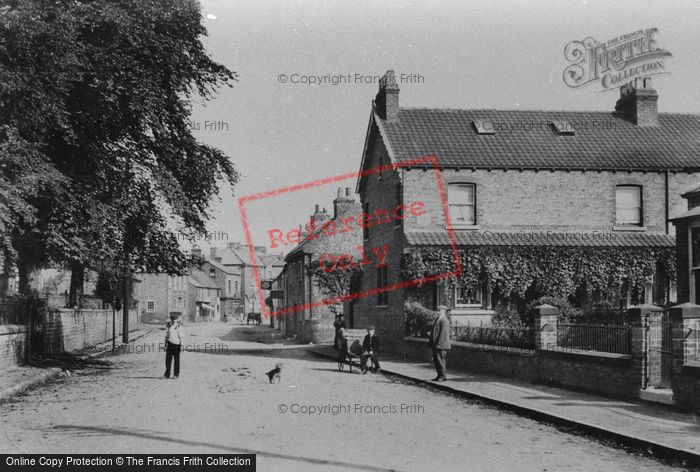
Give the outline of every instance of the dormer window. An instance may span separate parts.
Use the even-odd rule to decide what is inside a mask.
[[[488,120],[475,120],[471,122],[478,134],[483,135],[495,135],[495,130],[492,122]]]
[[[553,129],[557,135],[564,136],[571,136],[575,135],[575,131],[574,126],[571,122],[565,121],[551,121],[550,123]]]

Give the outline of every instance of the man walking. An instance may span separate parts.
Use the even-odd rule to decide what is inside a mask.
[[[447,306],[438,306],[439,314],[433,325],[430,333],[429,344],[432,348],[433,352],[433,358],[437,374],[436,378],[431,380],[439,382],[446,380],[446,352],[451,348],[450,337],[450,322],[447,316]]]
[[[171,366],[174,359],[174,366],[173,379],[177,379],[179,376],[180,364],[180,356],[181,348],[183,344],[184,336],[182,325],[179,319],[179,313],[173,312],[170,315],[171,321],[167,323],[165,340],[166,346],[166,370],[163,378],[170,378]]]

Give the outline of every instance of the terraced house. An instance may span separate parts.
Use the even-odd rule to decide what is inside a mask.
[[[374,324],[388,347],[397,348],[404,336],[404,301],[415,299],[429,309],[443,303],[452,307],[453,323],[487,322],[501,306],[522,308],[527,302],[543,295],[568,297],[581,305],[604,299],[617,306],[646,302],[665,304],[675,301],[674,228],[668,221],[688,210],[680,195],[700,182],[700,115],[657,112],[658,95],[648,78],[622,88],[618,102],[608,111],[519,111],[400,108],[399,89],[390,70],[383,78],[371,109],[357,190],[364,210],[369,213],[419,201],[424,211],[391,224],[365,228],[364,251],[387,244],[390,249],[385,266],[363,270],[359,291],[377,291],[352,302],[356,328]],[[367,171],[389,165],[390,169],[382,172]],[[434,162],[414,160],[434,155]]]

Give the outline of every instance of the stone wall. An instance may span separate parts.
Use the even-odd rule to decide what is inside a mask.
[[[23,325],[0,325],[0,371],[21,364],[25,361],[25,350],[27,339],[27,327]]]
[[[112,310],[80,310],[60,309],[45,311],[42,315],[42,345],[44,354],[54,354],[81,350],[112,339]],[[129,310],[129,328],[131,332],[138,328],[137,310]],[[116,331],[118,337],[122,334],[122,311],[117,311],[116,316]]]

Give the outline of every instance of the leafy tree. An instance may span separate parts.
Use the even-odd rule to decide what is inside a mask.
[[[27,270],[49,263],[66,265],[72,270],[71,298],[79,297],[84,269],[108,270],[122,277],[135,270],[177,273],[189,263],[169,228],[175,227],[203,233],[208,216],[208,208],[222,178],[234,186],[238,177],[231,161],[220,151],[197,141],[188,126],[193,98],[210,99],[218,86],[233,84],[237,75],[209,58],[199,38],[207,33],[202,25],[200,6],[193,0],[126,0],[62,1],[33,0],[25,2],[9,2],[1,9],[0,34],[0,111],[9,111],[0,121],[16,125],[19,136],[35,148],[63,178],[54,190],[25,198],[37,218],[22,222],[12,243]],[[39,109],[35,104],[49,98]]]

